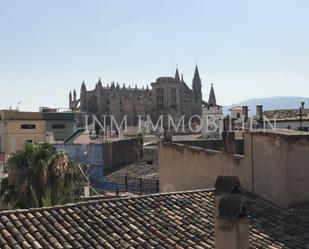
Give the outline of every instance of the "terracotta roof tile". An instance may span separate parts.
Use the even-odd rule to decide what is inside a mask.
[[[44,248],[94,248],[98,249],[107,248],[214,248],[214,229],[213,192],[209,190],[150,195],[138,197],[132,197],[98,200],[55,207],[38,209],[6,211],[0,212],[0,248],[15,249],[33,248],[37,249]],[[307,225],[309,220],[309,211],[289,210],[283,210],[255,196],[248,195],[249,207],[249,216],[251,224],[250,248],[309,248],[309,229]]]

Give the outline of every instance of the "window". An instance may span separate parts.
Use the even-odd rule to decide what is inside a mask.
[[[158,88],[157,91],[157,108],[159,109],[163,109],[164,107],[164,103],[163,92],[163,88]]]
[[[19,128],[24,129],[36,129],[36,125],[34,124],[21,124],[21,127]]]
[[[241,115],[239,114],[241,113],[237,113],[237,119],[239,119]]]
[[[309,131],[309,127],[298,127],[299,132],[300,131],[303,131],[308,132]]]
[[[65,124],[53,124],[52,127],[52,129],[65,129]]]
[[[172,104],[176,104],[177,100],[177,92],[176,88],[171,88],[171,102]]]

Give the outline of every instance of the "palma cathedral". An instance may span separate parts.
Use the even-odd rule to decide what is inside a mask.
[[[202,116],[202,107],[216,104],[213,88],[212,87],[209,103],[202,100],[202,82],[199,73],[198,67],[196,65],[192,82],[192,88],[184,81],[182,73],[181,77],[177,68],[174,77],[158,77],[156,81],[151,83],[151,88],[147,87],[140,88],[127,86],[124,83],[122,86],[117,83],[112,82],[111,84],[103,85],[100,78],[93,89],[87,89],[85,82],[82,82],[79,99],[75,90],[69,94],[69,108],[73,111],[88,114],[95,114],[100,120],[103,115],[110,116],[112,114],[119,123],[127,114],[127,121],[129,126],[136,126],[138,123],[138,116],[150,116],[154,124],[161,115],[171,115],[176,123],[180,119],[183,114],[187,120],[194,115]]]

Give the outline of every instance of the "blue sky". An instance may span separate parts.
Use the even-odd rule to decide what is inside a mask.
[[[309,1],[302,0],[200,0],[184,1],[160,0],[156,1],[136,0],[94,0],[88,1],[64,0],[1,0],[0,8],[0,108],[15,107],[17,102],[22,101],[21,110],[38,110],[38,106],[68,107],[68,94],[70,89],[80,89],[80,84],[84,79],[88,88],[93,88],[99,77],[106,84],[112,81],[140,86],[148,84],[160,76],[172,74],[173,64],[177,64],[187,83],[191,85],[195,63],[197,61],[203,83],[203,97],[208,100],[210,84],[213,82],[219,104],[230,104],[254,97],[285,96],[308,96],[309,66]]]

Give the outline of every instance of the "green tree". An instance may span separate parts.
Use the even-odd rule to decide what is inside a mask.
[[[82,183],[82,175],[78,167],[73,162],[69,160],[67,154],[63,151],[58,151],[51,145],[46,143],[42,144],[35,144],[26,143],[23,149],[18,151],[11,156],[7,163],[7,168],[8,176],[1,183],[0,194],[3,204],[7,205],[8,208],[28,208],[48,206],[52,205],[63,204],[72,200],[74,196],[74,189]]]

